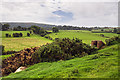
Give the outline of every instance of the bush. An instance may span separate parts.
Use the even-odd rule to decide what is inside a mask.
[[[48,62],[53,61],[57,61],[62,59],[63,60],[71,59],[75,57],[81,57],[87,55],[85,54],[89,55],[93,52],[97,50],[96,49],[89,46],[81,42],[83,41],[76,38],[76,39],[69,40],[71,39],[67,38],[61,39],[57,38],[59,39],[55,40],[56,41],[50,44],[45,45],[38,49],[40,50],[36,51],[33,55],[32,53],[33,61],[36,60],[38,61],[36,62],[46,62],[46,61]]]
[[[22,35],[24,34],[20,33],[20,37],[24,36]]]
[[[30,33],[27,33],[27,36],[30,37]]]
[[[107,46],[108,46],[120,43],[120,38],[118,37],[113,37],[109,39],[106,39],[105,41]]]
[[[104,35],[102,34],[99,35],[102,37],[104,37]]]
[[[58,28],[54,27],[52,29],[53,33],[59,32]]]
[[[0,46],[0,52],[1,54],[0,55],[3,53],[4,49],[5,46],[1,45]]]
[[[9,36],[10,37],[11,37],[10,33]]]
[[[13,37],[20,37],[19,33],[13,33]]]
[[[17,53],[17,51],[6,51],[8,52],[3,52],[2,55],[5,55]]]
[[[13,33],[13,37],[22,37],[24,35],[21,33]]]
[[[9,35],[10,34],[6,33],[6,37],[9,37]]]
[[[48,39],[53,40],[50,36],[45,35],[44,37]]]

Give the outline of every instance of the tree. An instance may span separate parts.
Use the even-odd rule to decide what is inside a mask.
[[[7,31],[9,29],[10,25],[7,23],[8,24],[3,24],[2,27],[2,31]]]
[[[30,33],[27,33],[27,36],[30,37]]]
[[[53,26],[52,30],[54,33],[59,32],[58,28],[54,27]]]
[[[104,31],[104,29],[101,29],[101,31]]]
[[[115,33],[117,33],[117,29],[115,27],[113,31]]]

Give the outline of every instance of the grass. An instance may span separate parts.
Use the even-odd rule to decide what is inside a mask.
[[[8,58],[6,57],[10,57],[12,55],[10,54],[8,55],[0,55],[0,59],[3,59],[1,60]]]
[[[51,40],[45,38],[38,35],[36,35],[34,34],[29,37],[27,37],[27,33],[30,31],[0,31],[1,34],[2,32],[2,35],[0,35],[0,41],[2,38],[2,43],[5,47],[5,51],[9,51],[14,50],[18,51],[23,49],[26,48],[39,46],[44,44],[52,42]],[[59,30],[61,31],[57,33],[47,34],[54,39],[57,38],[63,38],[67,37],[71,39],[76,38],[77,38],[81,39],[84,43],[89,44],[90,44],[92,40],[102,40],[104,43],[106,38],[107,39],[108,38],[102,37],[98,34],[103,34],[108,37],[118,36],[116,35],[118,34],[110,33],[91,33],[90,31],[80,30]],[[20,32],[23,33],[23,37],[19,37],[15,38],[13,37],[7,38],[6,39],[5,34],[8,33],[12,35],[13,33],[17,33],[15,32],[20,33]]]
[[[6,38],[5,34],[6,36],[6,32],[7,33],[11,35],[13,37],[12,35],[14,34],[12,33],[22,33],[23,35],[23,37],[27,37],[27,33],[29,33],[29,31],[0,31],[1,34],[2,32],[2,35],[0,35],[0,38]]]
[[[38,35],[36,35],[34,34],[29,37],[26,36],[28,31],[4,31],[2,33],[2,45],[6,46],[5,47],[5,51],[9,51],[13,50],[18,51],[24,49],[24,48],[35,47],[43,45],[47,43],[51,43],[52,41]],[[19,37],[13,38],[15,37],[7,38],[5,36],[6,33],[10,33],[10,34],[14,33],[16,32],[20,33],[21,32],[23,33],[23,37]]]
[[[67,37],[71,39],[75,38],[79,38],[79,39],[83,40],[84,43],[90,44],[92,40],[102,40],[104,42],[106,41],[104,40],[108,38],[102,37],[99,35],[97,34],[105,34],[103,35],[110,37],[115,36],[118,34],[110,33],[91,33],[90,31],[80,30],[60,30],[60,32],[59,33],[55,33],[49,34],[48,35],[54,39],[57,38],[63,38]]]
[[[107,37],[111,37],[109,38],[116,36],[118,36],[118,34],[114,33],[94,33],[92,34],[97,34],[99,36],[101,34],[102,34]]]
[[[3,78],[118,78],[118,52],[119,48],[118,50],[118,45],[114,45],[109,47],[108,47],[104,49],[98,51],[98,54],[89,55],[81,58],[77,58],[69,60],[64,61],[52,62],[53,63],[45,62],[36,64],[30,67],[23,71],[16,73],[12,73],[9,75]]]

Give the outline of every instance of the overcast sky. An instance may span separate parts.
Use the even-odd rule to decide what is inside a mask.
[[[118,26],[118,1],[120,0],[0,0],[1,4],[0,2],[0,21],[2,21],[7,22],[5,21],[14,22],[36,22],[43,23],[60,24],[74,25],[85,26]]]

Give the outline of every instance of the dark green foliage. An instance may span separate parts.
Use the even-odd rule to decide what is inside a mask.
[[[30,35],[32,32],[32,30],[30,30]]]
[[[54,33],[59,32],[58,28],[54,27],[53,26],[52,30]]]
[[[13,37],[20,37],[20,34],[18,33],[13,33]]]
[[[11,37],[10,33],[9,36],[10,37]]]
[[[101,31],[104,31],[104,29],[101,29]]]
[[[3,54],[4,48],[6,46],[1,45],[0,46],[0,56],[2,52]]]
[[[13,37],[22,37],[24,35],[21,33],[13,33]]]
[[[104,37],[104,35],[102,34],[99,35],[102,37]]]
[[[45,45],[40,48],[39,49],[39,50],[35,52],[32,56],[33,58],[36,62],[36,63],[38,62],[53,61],[64,60],[71,59],[75,57],[81,57],[83,56],[92,54],[92,52],[96,51],[96,49],[89,46],[81,42],[83,41],[78,39],[78,38],[70,40],[69,38],[60,39],[58,38],[54,40],[56,41],[50,44]]]
[[[47,31],[46,31],[42,28],[34,25],[30,27],[30,31],[31,30],[36,34],[38,34],[43,37],[47,34]]]
[[[6,37],[11,37],[11,35],[7,33],[6,34],[5,33]]]
[[[6,37],[9,37],[9,34],[7,32]]]
[[[2,26],[2,31],[7,31],[9,29],[10,25],[9,24],[5,24],[3,25]]]
[[[17,26],[19,27],[15,27],[14,26],[13,31],[26,31],[28,29],[25,27]]]
[[[113,45],[119,43],[120,43],[120,37],[113,37],[109,39],[104,40],[106,41],[106,45],[108,46]]]
[[[115,27],[113,31],[115,33],[117,33],[117,29]]]
[[[10,54],[19,53],[16,51],[6,51],[8,52],[3,52],[2,55],[6,55]]]
[[[45,36],[47,35],[43,36],[48,39],[53,40],[50,36]]]
[[[30,33],[27,33],[27,36],[30,37]]]
[[[20,33],[20,37],[24,36],[22,35],[24,34]]]

